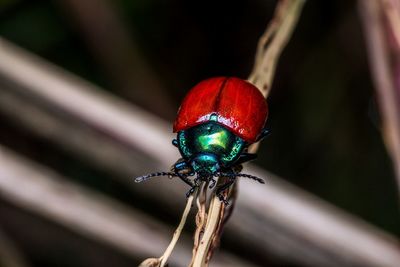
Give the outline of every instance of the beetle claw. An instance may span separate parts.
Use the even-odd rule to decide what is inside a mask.
[[[216,182],[216,180],[212,178],[210,181],[209,189],[211,189],[215,186]]]
[[[217,196],[221,202],[222,202],[227,206],[231,205],[230,204],[228,200],[227,202],[227,200],[222,194],[218,194]]]
[[[178,141],[175,139],[172,140],[172,145],[176,147],[180,146],[179,145]]]
[[[189,198],[192,193],[194,192],[197,187],[197,185],[195,185],[190,188],[190,189],[186,194],[186,198]]]

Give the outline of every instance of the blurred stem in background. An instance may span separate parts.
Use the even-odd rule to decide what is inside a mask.
[[[125,26],[112,2],[107,0],[58,0],[64,12],[74,28],[79,32],[103,70],[109,77],[114,86],[114,90],[126,96],[131,100],[143,107],[151,108],[152,112],[165,119],[172,119],[176,111],[170,96],[154,73],[137,46],[132,31],[128,33]]]
[[[382,120],[382,134],[387,150],[391,157],[395,173],[397,178],[398,190],[400,196],[400,2],[393,0],[371,0],[369,1],[359,0],[359,8],[364,28],[369,55],[371,71],[374,79],[375,87]]]
[[[23,254],[14,243],[7,235],[0,226],[0,266],[5,267],[27,267],[29,266],[26,262],[23,256]]]

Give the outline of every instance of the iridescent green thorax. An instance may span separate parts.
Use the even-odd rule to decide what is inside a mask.
[[[242,152],[245,146],[245,141],[232,133],[232,132],[216,122],[212,121],[178,132],[178,146],[183,157],[190,162],[196,172],[214,173],[222,167],[230,167],[238,158]]]

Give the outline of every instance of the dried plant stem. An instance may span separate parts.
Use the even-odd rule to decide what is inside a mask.
[[[299,18],[303,6],[306,0],[282,0],[278,3],[275,14],[263,35],[260,38],[257,48],[254,67],[248,79],[252,83],[262,92],[265,97],[267,97],[271,89],[277,62],[282,51],[286,45],[290,37]]]
[[[253,70],[249,76],[248,81],[255,85],[261,91],[265,98],[268,97],[272,84],[277,62],[282,51],[286,45],[295,27],[300,15],[303,6],[306,0],[281,0],[278,4],[273,18],[263,35],[260,38],[257,48]],[[259,143],[255,143],[249,148],[249,152],[254,153],[258,150]]]
[[[198,211],[196,215],[196,230],[194,236],[194,244],[192,252],[194,256],[200,244],[200,243],[202,235],[203,235],[207,220],[206,203],[207,205],[207,184],[203,184],[203,185],[200,190],[200,192],[197,199],[197,203]],[[194,257],[192,257],[191,264],[190,262],[189,266],[193,266]]]
[[[277,61],[282,51],[289,39],[299,17],[303,5],[305,0],[281,0],[278,5],[273,19],[260,39],[257,50],[254,68],[250,75],[248,80],[258,87],[265,97],[267,97],[271,87]],[[226,205],[219,200],[217,196],[214,195],[211,200],[209,208],[207,221],[201,241],[196,253],[194,253],[191,267],[198,267],[208,266],[208,262],[212,254],[212,250],[216,247],[222,230],[222,226],[224,222]],[[255,152],[258,146],[252,146],[251,152]],[[236,200],[232,198],[230,200],[232,204]],[[233,188],[227,193],[229,196]]]
[[[193,267],[199,267],[206,266],[207,260],[208,250],[215,235],[216,230],[219,222],[221,218],[221,213],[225,206],[216,196],[211,199],[210,206],[208,212],[208,217],[203,236],[202,238],[196,254],[194,256]]]
[[[140,267],[162,267],[166,266],[167,261],[171,254],[181,234],[187,219],[189,213],[193,204],[193,200],[197,198],[197,196],[198,190],[195,190],[192,195],[189,196],[179,224],[173,235],[173,237],[169,244],[164,253],[161,257],[157,258],[149,258],[143,261],[139,266]]]
[[[237,187],[238,189],[237,183],[234,183],[229,190],[224,193],[225,198],[230,199],[230,205],[224,207],[220,209],[220,214],[218,224],[216,230],[215,228],[214,236],[211,242],[211,247],[210,245],[207,257],[207,262],[209,262],[214,253],[215,247],[216,249],[219,245],[220,238],[225,224],[228,220],[232,214],[233,210],[235,206],[237,193]]]
[[[187,203],[184,210],[180,223],[175,231],[172,239],[169,245],[164,253],[160,258],[161,262],[159,267],[164,267],[176,244],[180,236],[184,226],[187,219],[187,217],[191,209],[194,198],[197,196],[197,190],[187,199]]]

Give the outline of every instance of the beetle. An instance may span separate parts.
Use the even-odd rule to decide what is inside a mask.
[[[216,188],[216,196],[227,205],[228,203],[223,194],[235,181],[237,177],[246,177],[264,184],[264,180],[252,175],[241,173],[243,163],[255,159],[256,155],[247,152],[248,146],[263,139],[269,132],[265,126],[268,114],[267,102],[259,90],[249,82],[235,77],[216,77],[202,81],[193,87],[185,97],[179,109],[178,114],[173,126],[173,132],[178,135],[171,143],[178,148],[182,157],[172,167],[170,172],[157,172],[135,178],[135,182],[141,182],[156,176],[176,176],[191,187],[186,195],[189,196],[203,182],[209,182],[210,189],[215,186],[217,177],[227,177],[226,182]]]

